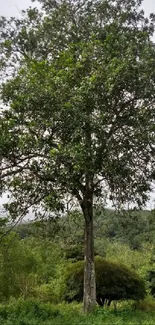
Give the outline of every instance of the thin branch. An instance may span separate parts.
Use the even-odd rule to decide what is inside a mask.
[[[31,155],[27,157],[21,158],[19,161],[19,157],[18,159],[17,157],[18,161],[15,165],[15,162],[13,165],[7,166],[1,168],[0,173],[1,174],[0,179],[4,179],[5,177],[17,174],[25,169],[25,168],[29,162],[32,158],[43,158],[47,159],[50,158],[46,155],[40,154],[34,154],[32,155]],[[28,160],[24,166],[17,166],[22,163],[27,160]],[[17,168],[14,170],[9,170],[13,168]],[[8,171],[4,174],[3,173],[4,171]]]
[[[10,228],[4,233],[0,236],[0,243],[1,243],[3,238],[9,234],[18,224],[18,223],[22,222],[22,221],[24,217],[24,215],[23,215],[19,217],[17,221],[13,224],[14,225],[10,227],[12,228]]]
[[[22,214],[18,219],[13,225],[12,227],[8,229],[5,233],[0,236],[0,243],[1,243],[3,238],[11,232],[18,224],[22,222],[23,218],[25,217],[25,213],[23,212]],[[43,200],[46,195],[43,195],[42,197],[35,199],[37,200],[32,203],[27,206],[29,207],[26,207],[26,211],[28,208],[28,210],[33,206],[37,204],[42,200]]]
[[[77,199],[81,207],[82,204],[82,200],[83,201],[81,196],[79,192],[75,187],[72,192],[73,192],[73,194]]]
[[[15,175],[21,172],[25,169],[27,164],[28,164],[28,162],[23,166],[22,166],[19,168],[18,169],[9,171],[4,174],[1,175],[0,178],[2,180],[6,177]]]

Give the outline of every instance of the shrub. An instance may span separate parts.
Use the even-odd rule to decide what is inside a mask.
[[[155,297],[155,269],[151,269],[153,270],[149,270],[147,274],[146,279],[147,279],[149,283],[149,287],[151,295],[154,297]]]
[[[50,318],[59,316],[61,314],[60,313],[57,307],[52,305],[48,304],[41,303],[35,299],[32,299],[24,300],[21,298],[17,299],[19,300],[14,299],[10,300],[9,304],[7,305],[0,305],[0,317],[7,318],[11,317],[18,318],[21,316],[26,317],[24,316],[29,316],[29,318],[34,318],[42,320]]]
[[[70,259],[74,261],[78,261],[84,258],[83,246],[81,245],[71,245],[71,246],[66,248],[65,251],[66,259]]]
[[[146,298],[142,301],[136,301],[133,306],[136,310],[139,310],[148,312],[155,311],[155,301],[152,297],[148,297]]]
[[[129,269],[125,266],[110,262],[98,256],[95,260],[96,274],[97,296],[97,301],[100,305],[104,305],[105,301],[108,301],[108,305],[110,305],[111,301],[118,300],[129,300],[127,299],[137,300],[144,299],[146,294],[145,285],[143,281],[134,271]],[[64,296],[64,299],[69,302],[75,300],[79,302],[83,300],[83,281],[84,265],[84,261],[80,261],[70,265],[67,270],[66,275],[66,288]]]

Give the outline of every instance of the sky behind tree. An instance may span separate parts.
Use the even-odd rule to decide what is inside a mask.
[[[24,9],[28,8],[30,5],[34,6],[37,4],[35,3],[31,3],[31,0],[0,0],[0,16],[20,16],[21,10]],[[155,0],[144,0],[143,3],[143,7],[147,15],[148,14],[151,12],[154,12],[155,14]]]

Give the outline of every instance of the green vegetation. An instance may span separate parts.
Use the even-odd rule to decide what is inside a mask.
[[[1,73],[0,102],[8,109],[0,109],[0,192],[9,192],[11,199],[6,207],[13,220],[22,218],[32,207],[36,215],[48,218],[57,215],[62,215],[69,209],[79,206],[83,219],[83,228],[85,232],[84,249],[85,260],[84,275],[84,310],[90,312],[96,304],[96,286],[94,252],[94,205],[100,202],[105,203],[110,199],[114,206],[120,209],[127,205],[140,208],[146,203],[155,175],[154,147],[155,93],[155,48],[152,40],[155,22],[155,15],[151,13],[148,19],[141,7],[142,0],[38,0],[40,6],[23,11],[21,17],[0,18],[0,67]],[[124,225],[123,219],[120,230],[124,232],[124,239],[127,245],[128,241],[134,249],[138,248],[141,229],[139,227],[135,241],[131,243],[134,231],[128,235],[130,220]],[[43,271],[40,267],[37,279],[33,279],[34,270],[30,268],[32,263],[27,261],[24,268],[29,275],[29,287],[33,281],[42,284]],[[17,288],[11,289],[12,280],[6,294],[6,299],[10,294],[17,295],[22,291],[17,278],[15,282]],[[44,276],[48,280],[51,275],[47,266]],[[108,233],[115,236],[115,228]],[[28,295],[26,288],[23,295]],[[132,222],[136,219],[134,214]],[[6,253],[4,248],[2,255]]]
[[[119,230],[119,222],[122,223],[123,214],[119,216],[112,211],[103,209],[102,214],[100,206],[100,213],[95,212],[95,228],[95,243],[96,265],[97,289],[98,302],[101,306],[101,300],[106,299],[104,306],[100,307],[96,306],[90,315],[84,315],[81,302],[83,293],[83,231],[82,224],[83,220],[78,211],[68,214],[63,218],[36,221],[16,226],[12,232],[5,220],[1,224],[0,267],[0,325],[59,325],[62,321],[63,325],[86,325],[90,324],[95,325],[109,324],[128,325],[154,325],[155,319],[155,301],[152,294],[153,276],[152,271],[155,267],[155,260],[153,238],[148,236],[155,224],[154,212],[138,211],[139,223],[143,223],[148,219],[152,220],[151,226],[141,232],[141,245],[136,249],[131,246],[121,229],[117,236],[111,237],[105,230],[102,216],[104,212],[106,225],[113,228],[113,222],[117,219]],[[127,232],[131,232],[136,225],[132,217]],[[124,212],[124,221],[128,222],[129,214]],[[137,233],[134,228],[132,243]],[[1,237],[5,232],[10,230],[7,236]],[[111,302],[110,307],[107,306],[107,302]]]
[[[131,299],[134,300],[141,300],[145,298],[146,293],[144,281],[137,276],[136,272],[122,265],[107,261],[100,257],[95,258],[96,281],[97,301],[99,305],[104,306],[106,300],[109,307],[112,301],[127,300]],[[68,267],[66,278],[66,289],[64,297],[66,301],[82,301],[83,297],[83,281],[84,265],[84,261],[74,263]]]
[[[134,310],[130,307],[126,308],[125,306],[116,311],[113,309],[108,310],[108,309],[95,308],[93,313],[89,315],[84,315],[82,311],[82,306],[74,303],[69,305],[63,304],[55,306],[55,305],[41,303],[36,300],[30,300],[24,301],[20,299],[17,301],[11,300],[7,306],[0,306],[0,321],[2,325],[60,325],[61,323],[64,325],[100,325],[104,324],[107,325],[111,324],[114,325],[154,325],[155,319],[155,311],[144,311]]]

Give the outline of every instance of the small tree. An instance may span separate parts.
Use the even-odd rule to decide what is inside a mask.
[[[146,193],[150,188],[151,175],[154,162],[152,158],[154,133],[155,69],[155,50],[151,40],[154,30],[154,15],[150,14],[150,20],[145,17],[141,7],[141,0],[98,0],[92,1],[86,0],[64,0],[56,1],[40,0],[41,9],[31,8],[24,12],[21,19],[12,18],[8,20],[2,16],[0,23],[1,32],[0,59],[4,80],[1,90],[1,101],[7,106],[7,110],[1,110],[0,119],[0,125],[1,191],[10,190],[12,201],[8,208],[13,218],[26,214],[31,206],[40,205],[42,211],[63,211],[67,197],[78,204],[82,210],[85,223],[85,261],[84,284],[84,311],[89,311],[96,302],[96,292],[94,258],[93,217],[93,205],[96,199],[105,198],[107,191],[111,200],[121,203],[130,202],[140,205],[146,202],[147,197]]]
[[[104,306],[105,301],[108,301],[108,306],[110,306],[111,301],[126,300],[132,299],[133,300],[137,300],[144,299],[146,293],[144,281],[132,270],[129,269],[125,266],[119,264],[104,260],[103,258],[97,257],[95,259],[96,277],[97,301],[99,305]],[[67,270],[66,275],[66,287],[64,297],[66,301],[70,302],[74,300],[78,301],[78,302],[82,301],[83,295],[83,278],[84,262],[80,261],[70,265]]]
[[[24,241],[20,241],[18,237],[15,233],[11,232],[8,236],[1,238],[0,253],[0,301],[7,301],[11,296],[16,297],[23,296],[24,298],[31,294],[36,283],[35,273],[37,266],[37,262],[35,258],[30,249],[24,245]]]

